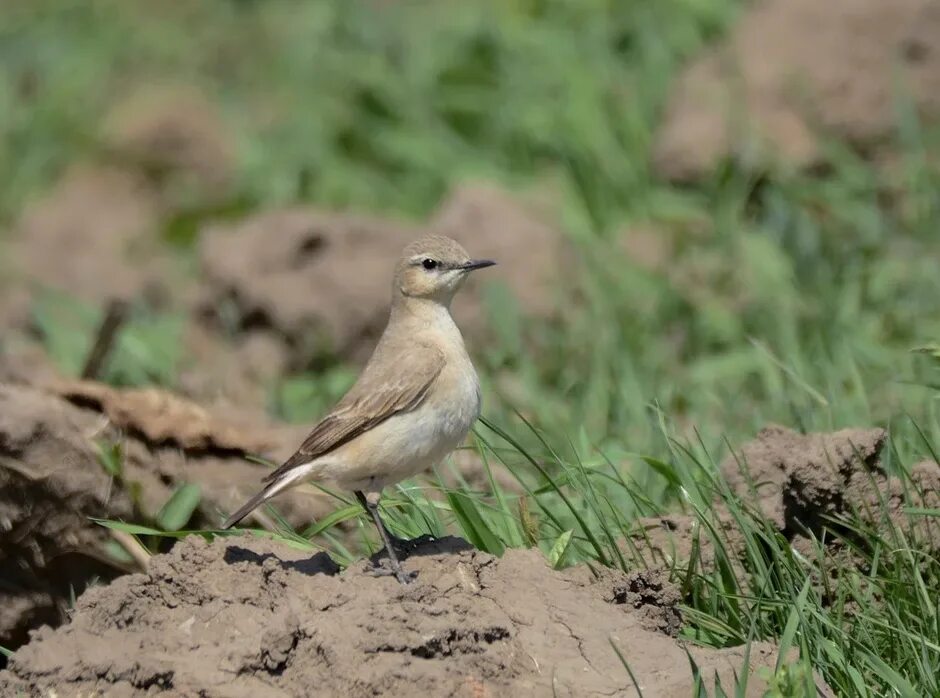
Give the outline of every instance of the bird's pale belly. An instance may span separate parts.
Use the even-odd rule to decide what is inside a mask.
[[[379,491],[386,486],[415,475],[439,463],[463,441],[480,412],[480,396],[475,374],[471,374],[445,401],[430,399],[413,411],[391,417],[343,447],[324,457],[319,479],[330,480],[343,489],[352,490]]]

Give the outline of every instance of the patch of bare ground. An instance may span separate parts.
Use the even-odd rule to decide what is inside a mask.
[[[697,180],[712,172],[717,164],[728,157],[750,162],[768,155],[796,168],[818,165],[823,157],[819,135],[832,135],[868,152],[883,146],[895,132],[897,100],[906,95],[923,119],[940,117],[940,2],[936,0],[842,0],[824,3],[811,0],[765,0],[753,4],[733,28],[727,40],[692,63],[681,75],[670,98],[654,149],[654,166],[659,175],[677,181]]]
[[[134,88],[115,104],[103,122],[101,137],[110,156],[125,168],[142,174],[151,185],[161,208],[168,212],[185,210],[196,205],[203,207],[226,203],[233,194],[233,183],[236,178],[236,162],[234,140],[216,106],[207,96],[191,85],[147,83],[144,87]]]
[[[233,224],[215,224],[200,235],[199,252],[204,278],[200,307],[207,316],[229,324],[237,331],[270,331],[288,345],[292,366],[304,366],[315,352],[354,355],[357,347],[371,347],[385,323],[391,287],[392,264],[406,244],[419,234],[415,229],[370,217],[320,212],[306,207],[268,211]]]
[[[324,553],[308,556],[273,542],[250,537],[222,538],[210,543],[192,536],[152,562],[147,573],[124,576],[106,587],[93,588],[80,597],[70,623],[58,629],[43,628],[12,657],[8,670],[0,674],[0,692],[54,691],[60,694],[270,696],[307,696],[312,688],[329,695],[450,695],[455,696],[554,695],[571,696],[636,695],[636,689],[610,644],[614,642],[630,665],[645,696],[689,695],[693,684],[685,647],[667,634],[653,630],[636,608],[660,592],[654,580],[596,578],[584,567],[553,573],[537,551],[510,550],[500,559],[470,549],[464,541],[452,538],[421,542],[405,563],[418,579],[404,588],[391,578],[373,576],[364,562],[341,573]],[[713,650],[687,647],[709,682],[716,673],[727,687],[744,663],[744,649]],[[775,648],[757,642],[751,649],[751,668],[774,666]],[[747,696],[760,696],[766,687],[753,672]]]
[[[714,569],[716,551],[712,532],[702,525],[695,516],[675,513],[637,519],[633,526],[631,536],[621,545],[622,553],[629,565],[644,569],[662,570],[683,569],[693,556],[701,569],[707,571]],[[743,553],[743,542],[730,515],[720,515],[713,532],[720,536],[724,545],[732,555]]]
[[[204,278],[200,303],[201,313],[239,332],[269,332],[287,343],[290,367],[305,366],[316,353],[330,353],[361,359],[367,356],[387,320],[393,262],[407,243],[428,231],[446,234],[460,241],[474,257],[493,258],[513,272],[502,275],[525,315],[544,316],[551,315],[558,274],[564,259],[561,233],[534,210],[504,192],[488,186],[476,185],[458,188],[426,226],[409,225],[365,216],[325,212],[308,208],[290,208],[264,212],[241,221],[210,226],[200,236],[199,249]],[[470,279],[468,288],[455,302],[455,317],[474,341],[486,330],[481,285],[493,279]]]
[[[30,289],[47,288],[63,291],[87,303],[101,305],[111,300],[165,295],[168,291],[168,268],[156,245],[159,220],[157,206],[149,185],[137,174],[116,168],[86,165],[72,167],[48,194],[28,207],[13,228],[8,250],[12,262],[13,280]],[[10,317],[22,321],[26,316],[22,309]],[[28,296],[20,302],[28,306]]]
[[[818,534],[827,518],[847,513],[858,503],[855,486],[861,478],[875,477],[887,484],[879,460],[887,435],[883,429],[846,429],[831,433],[802,434],[783,427],[771,426],[761,430],[753,441],[746,444],[722,465],[722,472],[734,492],[746,500],[754,502],[765,516],[789,537],[806,532]]]
[[[815,541],[824,541],[827,560],[823,566],[831,577],[846,568],[864,568],[865,563],[853,546],[869,546],[877,538],[896,546],[912,547],[935,555],[940,549],[940,529],[930,517],[908,513],[910,509],[935,509],[940,507],[940,465],[931,461],[919,462],[904,479],[884,472],[880,457],[888,434],[882,429],[845,429],[830,433],[803,434],[778,426],[769,426],[723,463],[721,470],[732,491],[767,520],[803,555],[812,560],[819,554]],[[698,568],[707,572],[715,568],[714,534],[720,536],[730,564],[743,573],[744,541],[730,513],[719,508],[709,530],[694,516],[677,514],[641,519],[622,548],[626,558],[636,565],[666,570],[683,570],[694,554]]]
[[[55,380],[43,388],[0,383],[0,608],[0,645],[13,648],[25,642],[27,630],[43,623],[61,623],[71,593],[79,593],[93,578],[108,580],[129,570],[104,549],[112,534],[88,519],[93,517],[150,523],[177,486],[185,482],[200,485],[202,496],[193,524],[210,527],[217,526],[221,512],[231,511],[255,490],[266,469],[245,459],[248,453],[266,453],[277,459],[301,437],[296,429],[272,426],[242,417],[208,410],[158,389],[120,391],[97,383]],[[301,525],[334,509],[322,494],[297,492],[278,501],[279,509],[293,525]],[[113,477],[104,467],[102,452],[117,446],[121,473]],[[255,524],[272,527],[262,511]]]

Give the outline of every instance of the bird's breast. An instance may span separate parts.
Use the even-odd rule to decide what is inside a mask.
[[[481,394],[477,375],[471,363],[467,360],[450,362],[436,382],[427,402],[429,416],[436,420],[443,440],[461,442],[479,415],[481,408]]]
[[[477,374],[455,328],[454,335],[438,332],[428,339],[445,354],[444,366],[430,387],[423,401],[414,409],[394,415],[342,447],[325,460],[321,478],[333,480],[342,486],[354,489],[378,490],[438,464],[465,439],[481,411],[481,393]]]

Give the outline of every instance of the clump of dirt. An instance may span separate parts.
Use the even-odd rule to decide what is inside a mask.
[[[4,259],[0,261],[0,328],[4,329],[28,326],[31,298],[29,291],[16,276],[17,272],[11,260],[7,260],[8,255],[4,252]]]
[[[187,359],[181,367],[176,377],[176,384],[180,392],[200,403],[219,405],[237,405],[243,408],[254,408],[260,413],[269,407],[271,385],[287,372],[290,357],[288,349],[282,340],[273,333],[261,329],[242,333],[230,339],[198,322],[190,322],[184,334],[183,342]]]
[[[62,379],[45,387],[75,405],[92,408],[104,415],[111,426],[156,446],[171,446],[189,453],[199,453],[208,451],[259,454],[268,451],[274,444],[275,436],[272,432],[257,428],[257,416],[227,414],[222,416],[165,390],[153,387],[118,389],[100,382]]]
[[[159,193],[162,207],[169,211],[188,208],[194,205],[205,206],[224,202],[231,197],[236,166],[233,139],[215,105],[191,85],[168,85],[154,86],[149,84],[132,92],[114,106],[103,123],[102,138],[111,155],[130,170],[142,173]]]
[[[103,122],[100,136],[104,153],[95,161],[71,167],[47,194],[26,207],[15,224],[0,256],[0,328],[22,330],[30,327],[30,309],[37,292],[47,289],[57,290],[98,308],[114,299],[143,301],[152,308],[181,310],[190,306],[194,283],[181,265],[170,263],[172,254],[165,245],[165,233],[181,215],[200,219],[230,204],[235,167],[232,140],[211,103],[191,87],[149,87],[135,91],[118,103]]]
[[[266,212],[234,224],[214,224],[200,236],[199,253],[205,280],[200,306],[205,313],[238,330],[268,330],[287,342],[294,366],[308,363],[315,348],[344,356],[363,343],[371,344],[385,323],[391,286],[391,265],[406,244],[418,234],[416,230],[368,217],[326,213],[302,207]]]
[[[166,294],[168,287],[167,269],[155,244],[158,225],[158,212],[148,185],[141,178],[120,169],[84,166],[71,169],[50,193],[27,208],[13,229],[9,250],[13,274],[17,282],[64,291],[83,301],[99,305],[116,298],[125,299]],[[25,313],[21,312],[16,317],[23,318]]]
[[[307,555],[267,540],[249,537],[217,539],[211,543],[192,536],[153,561],[147,574],[126,575],[107,587],[92,588],[80,598],[70,623],[56,630],[44,628],[12,656],[8,671],[0,673],[0,692],[106,693],[110,695],[307,695],[313,685],[319,693],[342,695],[392,695],[413,694],[469,696],[522,695],[635,695],[635,685],[611,646],[613,642],[628,662],[645,695],[685,695],[693,686],[687,648],[709,683],[717,673],[725,686],[734,685],[733,672],[742,673],[744,648],[716,650],[682,646],[677,640],[648,629],[636,612],[612,613],[606,584],[598,584],[585,568],[553,573],[536,551],[508,550],[501,560],[470,549],[463,541],[451,538],[421,543],[404,564],[419,575],[414,583],[403,587],[390,577],[374,577],[363,562],[340,573],[326,554]],[[748,696],[761,696],[766,687],[754,669],[774,666],[776,652],[772,645],[757,642],[751,648]]]
[[[290,366],[303,367],[318,352],[365,359],[386,322],[391,284],[392,265],[408,242],[430,230],[456,238],[476,257],[493,258],[513,272],[503,276],[525,315],[549,315],[555,306],[552,301],[562,257],[562,235],[533,212],[503,192],[490,187],[470,186],[456,190],[425,228],[355,215],[323,212],[307,208],[291,208],[265,212],[237,223],[212,225],[200,235],[200,258],[205,278],[199,307],[220,325],[241,332],[269,332],[287,342]],[[455,300],[455,315],[459,323],[472,337],[485,328],[480,286],[494,279],[470,278],[467,289]]]
[[[733,492],[758,511],[805,556],[815,555],[815,540],[825,540],[827,556],[844,560],[849,567],[863,564],[846,540],[856,540],[857,533],[839,521],[852,521],[870,526],[877,535],[888,527],[905,532],[911,546],[932,552],[940,551],[940,530],[926,517],[911,516],[906,510],[910,507],[930,509],[940,507],[940,465],[929,460],[915,465],[904,479],[886,474],[879,459],[887,437],[884,429],[846,429],[831,433],[802,434],[779,426],[769,426],[722,464],[721,471]],[[722,537],[722,547],[732,568],[744,578],[744,540],[731,514],[719,506],[708,527],[702,526],[697,517],[679,513],[640,519],[620,547],[629,564],[662,571],[683,570],[694,557],[697,569],[710,573],[716,566],[715,532]],[[831,565],[834,572],[841,566]]]
[[[924,461],[913,466],[908,478],[888,477],[881,473],[857,473],[852,477],[846,492],[846,499],[857,512],[877,530],[884,528],[883,524],[887,524],[909,536],[909,544],[934,552],[940,552],[940,527],[933,525],[929,516],[912,516],[905,510],[909,508],[940,509],[940,464],[933,461]]]
[[[676,234],[671,228],[640,223],[629,226],[622,230],[618,236],[618,246],[632,264],[644,271],[657,274],[669,272],[671,264],[677,255]]]
[[[610,593],[603,598],[610,603],[625,605],[635,610],[644,627],[664,633],[672,637],[677,637],[682,627],[683,621],[679,606],[682,596],[678,587],[670,581],[668,573],[658,569],[642,569],[625,574],[612,573],[616,580],[610,585]]]
[[[224,406],[209,409],[160,388],[116,389],[97,382],[57,380],[42,388],[99,417],[99,437],[107,441],[119,440],[127,467],[139,478],[156,476],[163,486],[143,487],[142,496],[154,506],[145,507],[145,512],[152,512],[179,482],[199,484],[204,491],[201,512],[208,527],[217,524],[219,511],[231,511],[257,489],[266,469],[251,459],[263,458],[277,464],[287,458],[306,434],[307,427],[271,423],[261,415]],[[334,504],[329,497],[316,490],[302,488],[277,500],[288,523],[301,525],[332,511]],[[263,513],[257,511],[251,515],[266,528],[274,528]]]
[[[715,547],[711,533],[700,525],[699,520],[693,516],[676,513],[639,519],[633,527],[633,532],[621,547],[623,556],[630,564],[645,569],[669,570],[683,567],[695,555],[702,570],[711,571],[715,566]],[[732,551],[739,550],[740,537],[730,517],[719,513],[718,520],[713,522],[724,538],[724,544],[729,544]]]
[[[60,373],[46,352],[39,343],[31,338],[19,336],[12,333],[3,338],[0,342],[0,384],[17,384],[21,385],[38,384],[59,380]],[[4,319],[0,317],[0,324]]]
[[[875,475],[881,482],[887,482],[880,468],[879,457],[887,436],[883,429],[847,429],[831,433],[802,434],[779,426],[770,426],[758,433],[756,439],[743,446],[739,455],[728,458],[722,466],[722,472],[733,491],[746,500],[754,501],[766,517],[787,535],[809,532],[819,535],[826,520],[847,513],[860,503],[847,496],[861,479]]]
[[[24,642],[29,628],[61,620],[70,589],[80,592],[94,574],[109,580],[118,573],[114,566],[88,556],[88,550],[102,553],[106,531],[89,523],[88,516],[132,518],[133,506],[128,494],[113,487],[99,460],[90,437],[99,427],[98,417],[38,391],[0,385],[0,530],[0,609],[0,644],[12,648]]]
[[[817,134],[821,131],[843,139],[865,151],[879,146],[895,132],[897,98],[908,93],[923,119],[940,117],[940,2],[936,0],[860,0],[822,3],[811,0],[766,0],[752,6],[737,23],[727,41],[689,66],[682,74],[669,101],[654,150],[654,165],[660,176],[679,181],[696,180],[710,173],[723,158],[735,157],[750,161],[769,152],[791,166],[804,167],[818,164],[823,158]]]
[[[70,594],[80,592],[93,577],[109,580],[129,569],[104,549],[112,534],[88,520],[92,517],[150,523],[178,485],[185,482],[200,485],[202,496],[193,524],[216,527],[222,513],[231,511],[257,490],[266,468],[245,459],[256,448],[279,458],[301,438],[296,429],[237,423],[155,390],[121,392],[95,383],[58,383],[44,389],[0,383],[0,549],[0,646],[15,647],[25,641],[27,630],[41,623],[61,622]],[[335,506],[321,493],[296,492],[279,499],[278,508],[292,525],[301,525],[330,512]],[[105,467],[102,452],[118,453],[120,473],[113,476]],[[273,529],[262,510],[254,522]]]

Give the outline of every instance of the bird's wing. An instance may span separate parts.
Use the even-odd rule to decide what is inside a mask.
[[[295,454],[277,469],[264,478],[264,482],[276,481],[295,467],[309,462],[337,448],[396,414],[413,410],[421,404],[444,366],[444,355],[438,348],[427,345],[421,345],[396,357],[394,374],[380,378],[368,366],[355,385],[330,413],[315,426]]]

